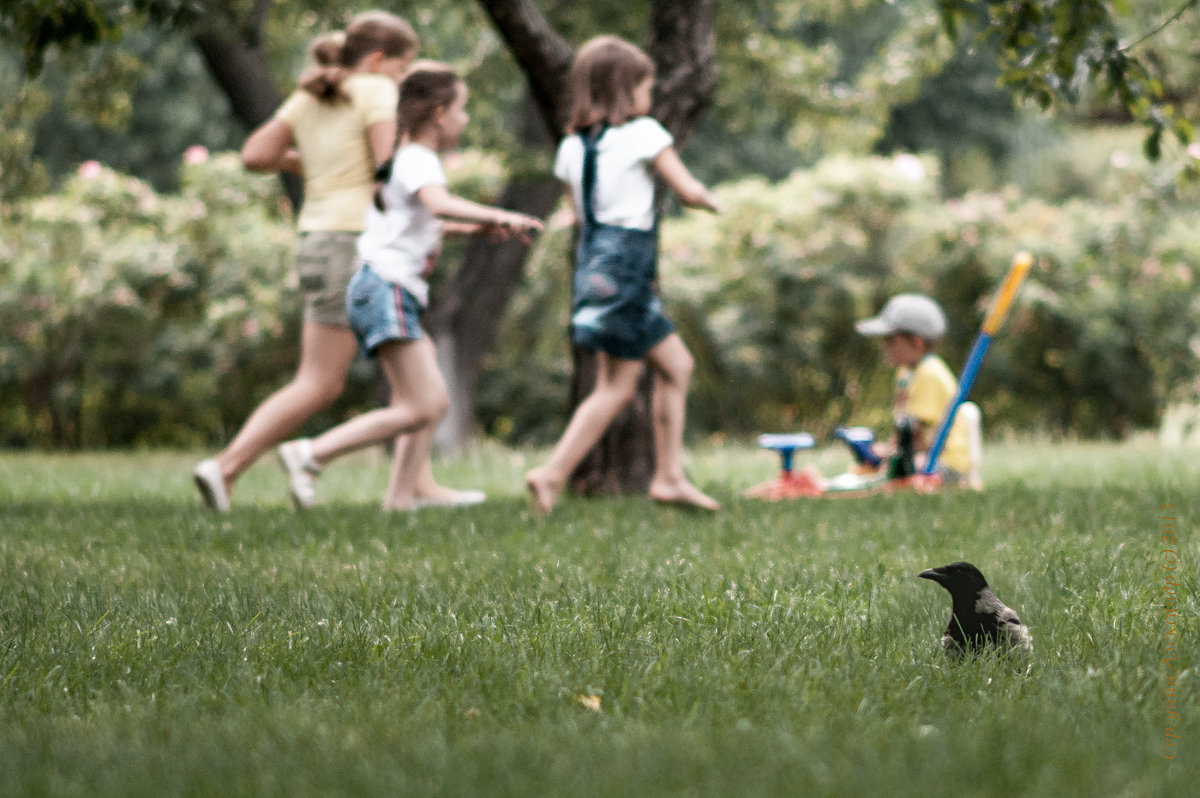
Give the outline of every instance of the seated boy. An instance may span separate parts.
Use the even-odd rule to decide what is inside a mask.
[[[856,329],[862,335],[881,338],[886,362],[897,370],[893,403],[896,435],[891,444],[878,445],[877,454],[888,460],[889,477],[909,476],[923,468],[926,456],[948,407],[957,392],[957,380],[947,364],[936,353],[937,346],[945,332],[946,322],[942,310],[934,300],[922,294],[899,294],[890,299],[878,316],[857,322]],[[938,471],[946,485],[962,483],[971,474],[972,487],[977,487],[969,450],[969,421],[959,412],[939,457]]]

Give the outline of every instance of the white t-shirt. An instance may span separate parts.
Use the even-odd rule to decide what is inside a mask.
[[[652,229],[654,220],[654,183],[653,160],[673,143],[673,137],[658,121],[650,117],[639,117],[624,124],[607,129],[599,140],[595,191],[593,195],[593,211],[598,222],[623,227],[646,230]],[[554,174],[571,187],[581,220],[583,215],[582,176],[584,153],[583,143],[579,135],[573,134],[564,138],[559,146],[554,167]]]
[[[437,153],[421,144],[410,143],[401,147],[395,154],[390,178],[382,192],[386,210],[381,212],[372,203],[367,212],[364,230],[358,241],[358,256],[384,279],[400,286],[411,293],[423,307],[427,304],[429,291],[426,279],[435,264],[441,249],[442,222],[418,199],[417,192],[428,185],[446,185],[447,181]]]

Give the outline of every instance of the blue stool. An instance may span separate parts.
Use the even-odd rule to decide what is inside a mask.
[[[793,469],[794,454],[797,450],[813,448],[816,442],[810,433],[785,433],[763,434],[757,439],[760,447],[776,451],[781,457],[781,474],[774,479],[745,491],[747,497],[775,500],[787,498],[819,496],[823,493],[823,488],[807,473],[797,474]]]

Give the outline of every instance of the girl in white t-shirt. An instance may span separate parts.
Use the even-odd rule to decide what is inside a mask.
[[[434,347],[419,325],[428,297],[427,278],[439,255],[444,217],[460,220],[453,228],[456,232],[484,232],[500,238],[516,235],[526,240],[543,225],[534,217],[469,201],[449,193],[438,153],[455,148],[468,121],[466,84],[446,65],[422,63],[406,76],[400,87],[400,123],[405,141],[394,154],[388,176],[367,216],[357,247],[361,266],[347,287],[345,301],[351,327],[364,353],[377,356],[391,388],[390,405],[360,415],[312,439],[299,439],[282,445],[281,454],[295,490],[309,491],[322,466],[342,454],[437,425],[449,407],[449,395],[437,365]],[[414,507],[414,487],[433,437],[420,434],[397,448],[383,509],[406,510]]]
[[[657,227],[654,178],[660,176],[686,206],[718,211],[717,204],[706,188],[689,173],[674,149],[672,136],[649,114],[654,76],[653,63],[640,49],[616,37],[606,36],[591,40],[579,49],[572,68],[572,109],[567,135],[559,146],[554,172],[566,185],[582,228],[576,258],[572,319],[574,342],[597,352],[599,367],[594,389],[577,408],[548,463],[526,473],[526,484],[540,513],[551,511],[569,475],[598,441],[620,410],[632,399],[646,363],[656,374],[652,411],[657,463],[648,491],[654,500],[716,510],[720,505],[689,482],[682,468],[682,445],[687,389],[693,367],[692,356],[664,315],[656,293]]]

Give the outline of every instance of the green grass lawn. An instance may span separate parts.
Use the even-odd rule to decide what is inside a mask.
[[[983,493],[767,503],[737,498],[778,467],[771,453],[730,446],[696,449],[690,473],[726,504],[715,517],[662,508],[638,498],[566,500],[549,520],[534,518],[520,489],[522,472],[541,454],[490,449],[437,467],[447,484],[488,490],[485,506],[385,517],[378,510],[388,464],[371,452],[331,467],[320,485],[322,506],[304,515],[291,511],[277,466],[265,461],[246,474],[228,517],[202,512],[189,479],[194,456],[171,453],[0,456],[0,796],[257,795],[553,796],[1190,796],[1200,781],[1200,701],[1197,690],[1197,584],[1200,451],[1125,445],[993,444]],[[916,572],[959,559],[973,560],[1032,630],[1036,652],[1028,675],[993,657],[949,664],[937,644],[949,614],[949,596]],[[1161,506],[1174,505],[1178,559],[1178,740],[1173,761],[1163,758],[1168,689]],[[848,461],[840,449],[803,457],[831,473]]]

